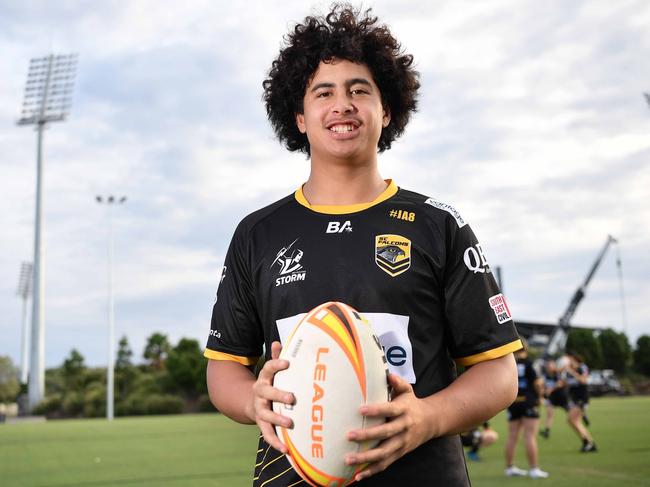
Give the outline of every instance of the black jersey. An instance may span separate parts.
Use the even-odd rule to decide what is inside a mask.
[[[455,378],[455,363],[471,365],[510,353],[521,346],[507,303],[497,286],[480,244],[467,224],[453,207],[419,194],[399,188],[391,182],[386,190],[372,203],[347,206],[312,206],[305,199],[301,190],[245,218],[237,227],[228,251],[213,313],[205,356],[211,359],[234,360],[246,365],[255,364],[265,348],[268,359],[272,341],[283,341],[303,316],[317,305],[329,301],[341,301],[354,307],[369,320],[384,349],[390,370],[411,383],[418,398],[428,396],[448,386]],[[430,440],[382,472],[359,485],[468,485],[468,479],[461,445],[458,435]],[[291,469],[287,461],[261,439],[255,474],[255,485],[277,486],[292,485],[300,479]]]
[[[518,392],[515,402],[525,402],[531,404],[535,404],[538,402],[539,396],[538,392],[535,386],[538,376],[531,361],[527,359],[517,359],[518,379]]]

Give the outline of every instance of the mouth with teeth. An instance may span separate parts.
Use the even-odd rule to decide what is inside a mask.
[[[329,128],[330,131],[338,133],[352,132],[355,129],[354,125],[350,124],[342,124],[340,125],[335,125]]]

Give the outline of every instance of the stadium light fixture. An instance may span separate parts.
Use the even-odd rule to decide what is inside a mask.
[[[106,396],[107,400],[106,417],[108,421],[113,420],[114,416],[114,355],[115,351],[114,342],[114,304],[113,281],[113,266],[114,248],[113,225],[113,206],[117,204],[123,204],[128,199],[124,196],[117,198],[112,195],[105,197],[97,195],[95,200],[100,204],[106,204],[108,209],[108,305],[107,309],[108,313],[108,352],[107,375],[107,392]]]
[[[46,124],[63,121],[68,117],[71,104],[78,54],[58,55],[50,55],[30,60],[21,115],[16,125],[36,125],[37,139],[37,172],[33,270],[33,289],[30,367],[28,390],[28,402],[30,411],[43,399],[45,390],[44,365],[44,283],[43,275],[44,269],[42,240],[43,228],[43,172],[42,168],[43,134]]]
[[[19,276],[19,280],[17,290],[17,294],[23,301],[21,326],[22,330],[21,337],[21,384],[26,384],[28,379],[29,367],[29,331],[27,309],[27,301],[31,295],[32,289],[33,266],[31,262],[22,262]]]

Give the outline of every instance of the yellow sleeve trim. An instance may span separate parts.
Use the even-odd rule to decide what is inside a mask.
[[[216,360],[223,360],[234,361],[246,366],[255,365],[258,361],[260,357],[244,357],[221,352],[216,351],[208,349],[205,349],[204,356],[209,359]]]
[[[386,180],[388,187],[376,198],[370,202],[357,204],[343,205],[313,205],[308,202],[302,191],[302,185],[295,193],[295,199],[302,205],[315,212],[333,215],[338,214],[347,214],[359,212],[378,204],[390,198],[396,194],[399,189],[392,179]]]
[[[469,366],[485,361],[498,358],[523,348],[521,340],[517,338],[517,340],[496,348],[470,356],[455,359],[455,361],[458,365]]]

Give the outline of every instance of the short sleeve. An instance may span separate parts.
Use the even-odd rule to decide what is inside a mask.
[[[444,292],[447,333],[450,340],[449,349],[452,356],[459,365],[467,366],[506,355],[522,348],[505,296],[500,292],[480,243],[469,226],[465,224],[459,227],[454,219],[447,217],[446,228],[446,241],[447,251],[444,284]]]
[[[244,226],[240,224],[236,230],[228,250],[222,271],[212,314],[211,326],[204,355],[209,359],[222,360],[231,360],[247,365],[254,365],[262,354],[263,340],[259,317],[255,305],[254,287],[252,281],[248,240]]]

